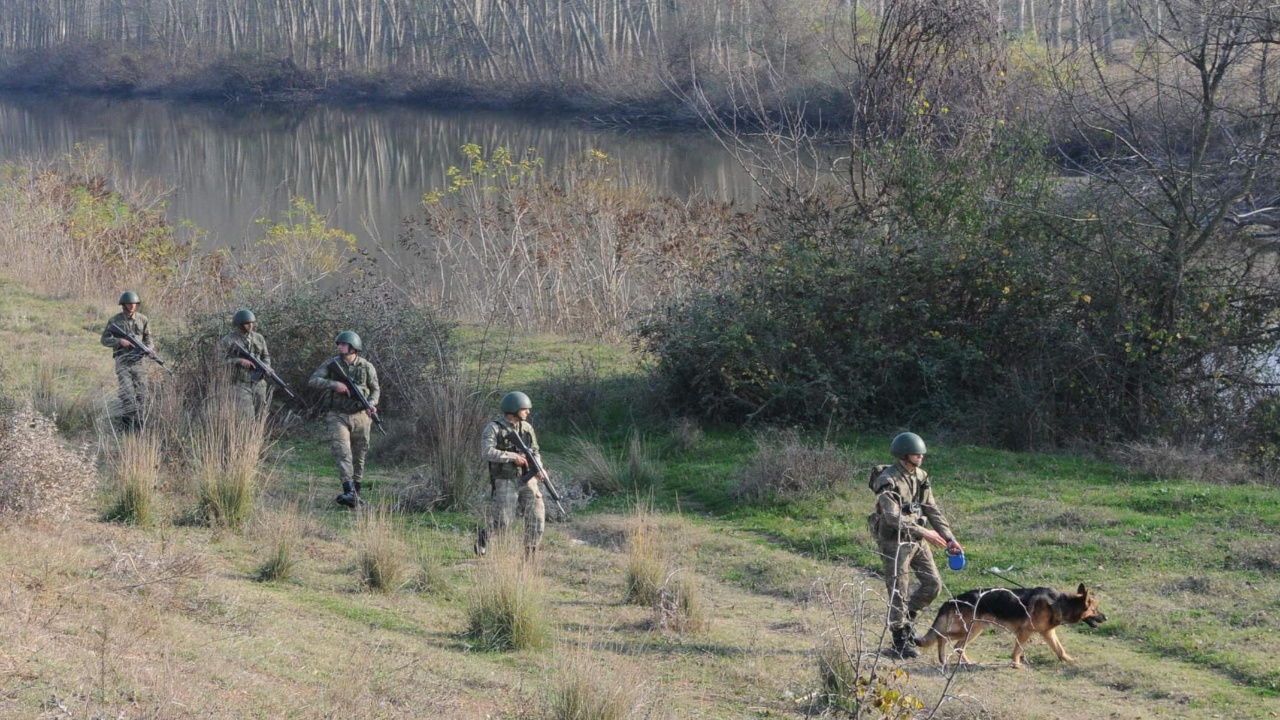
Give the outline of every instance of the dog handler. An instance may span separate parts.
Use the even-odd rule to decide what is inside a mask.
[[[899,460],[878,474],[870,485],[876,494],[876,509],[868,518],[871,532],[877,543],[883,561],[885,581],[889,596],[889,624],[892,631],[894,654],[903,659],[919,657],[911,624],[919,612],[936,598],[942,584],[930,549],[926,543],[945,549],[952,554],[962,553],[963,549],[954,537],[949,524],[935,502],[928,474],[920,467],[927,451],[923,438],[914,433],[907,432],[896,435],[891,444],[891,454]],[[909,571],[916,573],[916,589],[909,594]]]

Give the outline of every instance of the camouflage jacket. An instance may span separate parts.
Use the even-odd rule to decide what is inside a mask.
[[[327,400],[327,409],[348,414],[359,412],[364,409],[360,402],[352,395],[344,395],[337,392],[336,388],[343,384],[334,365],[340,364],[365,396],[369,403],[376,407],[380,397],[380,386],[375,368],[369,361],[357,356],[356,360],[348,366],[340,356],[334,356],[326,361],[314,371],[308,382],[309,387],[330,391]]]
[[[153,348],[148,319],[145,315],[135,312],[132,317],[127,316],[123,311],[111,317],[101,337],[101,344],[113,349],[112,357],[119,363],[132,364],[142,361],[146,356],[141,350],[120,347],[120,339],[110,330],[110,326],[114,325],[132,334],[149,347]]]
[[[947,519],[936,504],[927,472],[920,468],[910,473],[899,462],[887,467],[876,479],[874,487],[877,496],[875,516],[878,523],[880,539],[897,538],[901,532],[916,542],[923,538],[923,529],[926,519],[944,539],[954,539]]]
[[[242,357],[235,348],[235,343],[239,344],[270,366],[271,361],[267,344],[264,337],[256,331],[251,331],[247,336],[238,330],[232,330],[218,342],[217,358],[230,370],[232,382],[250,384],[265,381],[265,376],[256,368],[246,368],[239,363]]]
[[[520,454],[513,436],[518,432],[527,447],[541,460],[537,439],[532,425],[525,421],[514,423],[504,417],[487,423],[482,433],[481,446],[481,458],[487,462],[491,479],[504,478],[517,478],[528,471],[515,464],[515,460]]]

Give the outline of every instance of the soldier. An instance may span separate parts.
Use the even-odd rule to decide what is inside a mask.
[[[268,406],[267,383],[263,372],[237,350],[237,344],[270,366],[270,355],[265,339],[256,329],[256,316],[249,309],[240,309],[234,315],[232,321],[234,329],[219,341],[219,356],[230,372],[233,394],[236,404],[247,418],[260,420]]]
[[[889,622],[893,638],[893,650],[901,659],[919,657],[911,624],[919,612],[936,598],[941,586],[941,580],[928,544],[943,548],[953,555],[963,552],[942,512],[936,505],[927,473],[920,467],[927,451],[923,438],[907,431],[895,437],[891,444],[891,453],[899,462],[887,467],[872,480],[871,486],[877,495],[875,512],[868,519],[883,560],[884,575],[889,597]],[[915,573],[918,585],[909,596],[909,570]],[[933,528],[924,527],[926,520]]]
[[[342,482],[342,493],[335,499],[337,503],[353,509],[360,503],[361,481],[370,440],[372,424],[380,394],[380,387],[376,370],[370,362],[357,356],[362,350],[361,338],[354,332],[345,330],[335,338],[338,355],[325,361],[311,376],[308,383],[310,387],[330,391],[326,418],[332,450]],[[342,379],[342,371],[348,376],[368,401],[370,407],[368,411]]]
[[[525,533],[524,537],[525,559],[534,559],[545,527],[545,506],[537,475],[521,479],[530,472],[530,462],[518,449],[517,434],[527,448],[541,461],[536,435],[528,419],[532,406],[529,396],[513,390],[502,397],[500,407],[504,416],[486,424],[481,437],[481,457],[488,465],[491,486],[492,498],[485,527],[480,530],[474,549],[477,554],[484,555],[489,538],[505,532],[518,514],[525,519]]]
[[[128,340],[117,336],[111,329],[113,325],[131,334],[147,346],[152,346],[152,341],[147,317],[136,311],[141,302],[138,294],[132,291],[125,291],[118,299],[123,311],[111,317],[101,337],[102,344],[113,349],[113,356],[118,383],[118,391],[120,403],[120,424],[123,430],[129,431],[141,429],[145,399],[148,393],[147,369],[144,363],[146,356],[142,350],[136,347]]]

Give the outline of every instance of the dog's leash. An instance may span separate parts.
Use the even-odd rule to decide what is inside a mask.
[[[993,571],[992,569],[984,569],[983,573],[995,576],[1012,583],[1020,588],[1027,589],[1029,587],[1008,577],[1002,572]]]

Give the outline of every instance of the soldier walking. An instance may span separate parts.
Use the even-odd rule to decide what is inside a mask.
[[[268,407],[268,389],[265,374],[251,361],[245,357],[237,347],[247,350],[269,366],[271,362],[268,347],[264,337],[256,331],[256,316],[249,309],[240,309],[234,315],[232,321],[234,328],[218,342],[219,356],[230,372],[234,402],[245,418],[255,420],[262,419]]]
[[[500,405],[503,416],[486,424],[482,432],[481,457],[488,465],[492,496],[485,527],[481,528],[474,549],[479,556],[485,554],[489,539],[507,531],[517,515],[524,517],[524,559],[534,559],[545,528],[545,506],[537,474],[530,475],[530,463],[520,448],[517,436],[542,464],[536,434],[528,420],[533,404],[524,392],[512,391],[503,396]]]
[[[307,383],[310,387],[328,391],[326,417],[332,452],[338,468],[343,491],[334,501],[344,506],[354,509],[360,502],[361,482],[370,441],[372,424],[380,394],[380,387],[376,370],[368,360],[358,357],[363,348],[361,338],[354,331],[344,331],[335,338],[338,355],[327,360],[314,371]],[[343,379],[343,372],[355,384],[370,406],[367,410]]]
[[[944,549],[953,554],[963,553],[963,549],[954,537],[948,522],[936,504],[928,475],[921,467],[927,449],[920,435],[908,432],[897,435],[891,442],[891,453],[899,462],[885,468],[871,483],[876,495],[876,510],[867,518],[883,561],[884,575],[889,597],[889,623],[893,639],[893,653],[905,659],[919,657],[911,624],[920,611],[936,598],[941,587],[941,581],[929,544]],[[909,572],[914,572],[918,586],[909,594]],[[926,520],[932,529],[925,527]]]
[[[112,326],[132,335],[146,345],[151,347],[152,341],[147,317],[137,310],[141,300],[138,294],[132,291],[126,291],[118,298],[122,311],[111,318],[101,337],[101,343],[113,350],[112,355],[118,383],[118,395],[120,403],[120,427],[127,432],[141,429],[145,402],[149,389],[144,351],[112,330]]]

